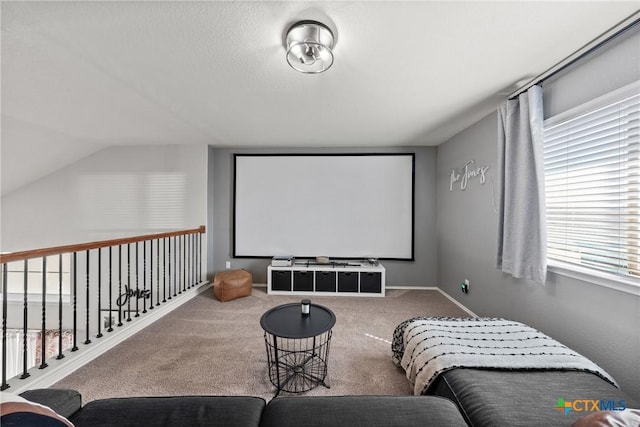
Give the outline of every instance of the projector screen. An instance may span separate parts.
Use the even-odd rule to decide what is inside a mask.
[[[365,258],[414,260],[414,153],[406,154],[348,154],[234,155],[234,219],[233,236],[235,257],[267,257],[291,255],[300,258],[313,258],[317,256],[358,259]]]

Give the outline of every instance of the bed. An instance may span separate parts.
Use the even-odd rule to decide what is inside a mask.
[[[525,324],[502,318],[469,318],[417,317],[402,322],[395,329],[392,342],[393,363],[403,369],[416,395],[439,395],[455,401],[469,426],[528,426],[535,425],[568,426],[578,419],[587,415],[595,408],[617,410],[640,407],[619,388],[615,381],[607,372],[590,360],[539,331]]]

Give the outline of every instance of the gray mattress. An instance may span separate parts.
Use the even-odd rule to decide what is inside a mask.
[[[471,426],[569,426],[578,419],[592,412],[582,412],[570,411],[566,414],[554,408],[560,398],[569,401],[585,399],[592,400],[614,401],[617,406],[622,399],[626,408],[640,408],[639,403],[634,401],[621,390],[594,374],[580,371],[507,371],[457,368],[441,374],[429,388],[426,394],[442,396],[451,399],[457,404],[467,423]]]

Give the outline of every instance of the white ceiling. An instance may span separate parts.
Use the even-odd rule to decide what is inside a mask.
[[[2,2],[2,106],[2,194],[106,146],[133,144],[208,144],[216,146],[343,146],[438,145],[491,111],[517,87],[557,63],[639,9],[640,1],[340,1],[336,2],[214,1],[172,1]],[[321,75],[305,75],[292,70],[285,61],[284,34],[290,25],[301,19],[317,19],[333,29],[336,39],[334,67]]]

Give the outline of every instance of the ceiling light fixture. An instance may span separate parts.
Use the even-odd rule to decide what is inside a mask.
[[[292,68],[302,73],[315,74],[323,72],[330,68],[334,59],[332,50],[334,46],[334,37],[332,31],[325,25],[317,21],[305,20],[296,23],[288,29],[286,40],[287,44],[287,61]]]

